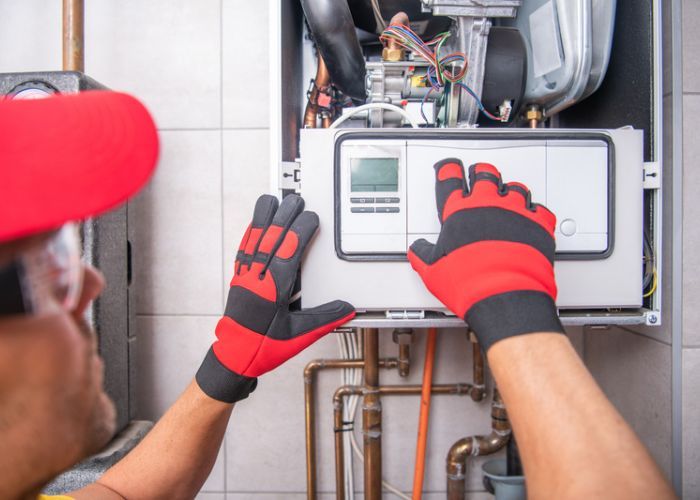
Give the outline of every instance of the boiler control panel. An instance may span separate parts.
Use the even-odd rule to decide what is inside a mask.
[[[337,212],[335,220],[336,250],[340,257],[349,260],[386,260],[403,259],[410,244],[420,237],[435,242],[441,227],[436,214],[434,164],[446,158],[459,158],[465,167],[478,162],[492,163],[501,171],[504,182],[517,181],[530,187],[533,202],[544,204],[559,217],[556,229],[557,259],[604,259],[610,252],[614,243],[612,212],[614,193],[612,186],[615,164],[612,142],[607,135],[592,133],[575,137],[503,138],[492,134],[461,140],[437,137],[404,140],[382,139],[372,135],[366,137],[348,136],[338,142],[335,160],[336,200]]]
[[[359,311],[444,311],[444,307],[427,289],[406,259],[407,248],[419,237],[435,242],[440,230],[435,193],[435,163],[447,158],[458,158],[467,169],[472,163],[493,163],[502,174],[503,182],[521,182],[530,188],[532,201],[546,205],[557,216],[555,273],[558,287],[557,307],[564,309],[592,310],[635,309],[642,305],[643,182],[642,131],[627,128],[611,130],[522,130],[320,129],[302,129],[300,154],[301,190],[307,209],[319,214],[320,229],[302,264],[302,303],[309,308],[338,298],[352,303]]]

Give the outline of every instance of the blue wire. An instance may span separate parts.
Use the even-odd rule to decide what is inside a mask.
[[[459,82],[456,82],[456,86],[457,85],[465,90],[475,99],[478,106],[481,112],[486,116],[491,119],[495,121],[500,121],[500,118],[487,111],[479,98],[472,89],[463,83]]]

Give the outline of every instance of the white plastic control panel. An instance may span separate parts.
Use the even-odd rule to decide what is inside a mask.
[[[521,131],[454,130],[437,132],[428,130],[360,130],[306,129],[301,132],[301,193],[308,209],[317,212],[321,227],[302,264],[302,300],[304,307],[312,307],[336,299],[348,300],[360,311],[415,310],[445,310],[443,306],[425,287],[404,256],[409,245],[420,236],[435,241],[440,229],[436,208],[434,163],[445,158],[459,158],[467,168],[471,163],[491,162],[502,172],[503,180],[525,183],[531,189],[533,201],[547,205],[557,215],[555,272],[558,286],[557,306],[564,309],[599,310],[638,308],[642,303],[642,171],[642,131],[627,129],[613,130]]]
[[[436,214],[434,164],[446,158],[459,158],[466,167],[478,162],[493,163],[501,171],[504,182],[516,181],[526,184],[531,190],[533,202],[544,204],[558,216],[556,239],[558,258],[601,259],[610,252],[613,241],[610,225],[612,219],[610,198],[613,194],[610,184],[614,167],[608,140],[603,136],[596,138],[592,136],[577,139],[503,140],[495,139],[456,140],[410,140],[352,139],[341,142],[337,179],[339,183],[339,216],[335,222],[339,233],[337,251],[343,257],[357,260],[363,257],[373,260],[403,255],[412,242],[422,237],[435,242],[441,228]]]

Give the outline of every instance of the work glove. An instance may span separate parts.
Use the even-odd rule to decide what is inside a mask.
[[[339,326],[353,318],[355,314],[353,306],[346,302],[336,301],[306,310],[289,310],[301,258],[318,227],[318,217],[314,212],[304,211],[304,200],[296,195],[289,195],[279,204],[275,196],[263,195],[257,200],[252,222],[245,233],[236,256],[235,266],[224,314],[216,326],[217,341],[212,345],[196,375],[196,381],[204,392],[215,399],[230,403],[246,398],[257,386],[257,377],[275,368]]]
[[[438,214],[442,226],[436,245],[419,238],[409,249],[408,258],[414,270],[418,272],[428,289],[452,312],[465,320],[477,336],[486,352],[497,341],[516,335],[539,332],[563,332],[555,304],[557,292],[553,267],[555,252],[554,233],[556,218],[546,207],[531,202],[531,194],[525,185],[515,182],[503,184],[499,171],[491,164],[481,163],[469,166],[469,188],[466,183],[462,161],[456,159],[445,159],[435,165]]]

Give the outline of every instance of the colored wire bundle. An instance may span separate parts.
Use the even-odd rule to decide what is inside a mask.
[[[487,111],[482,102],[473,90],[462,82],[468,68],[468,62],[464,53],[454,52],[440,57],[440,50],[451,33],[445,32],[440,34],[428,42],[424,42],[420,37],[407,26],[395,24],[387,27],[379,38],[385,44],[391,41],[419,56],[430,64],[425,79],[431,87],[421,101],[421,114],[426,123],[429,123],[423,109],[429,95],[434,91],[440,91],[448,82],[466,90],[469,95],[475,99],[481,112],[490,119],[500,122],[502,118]]]

